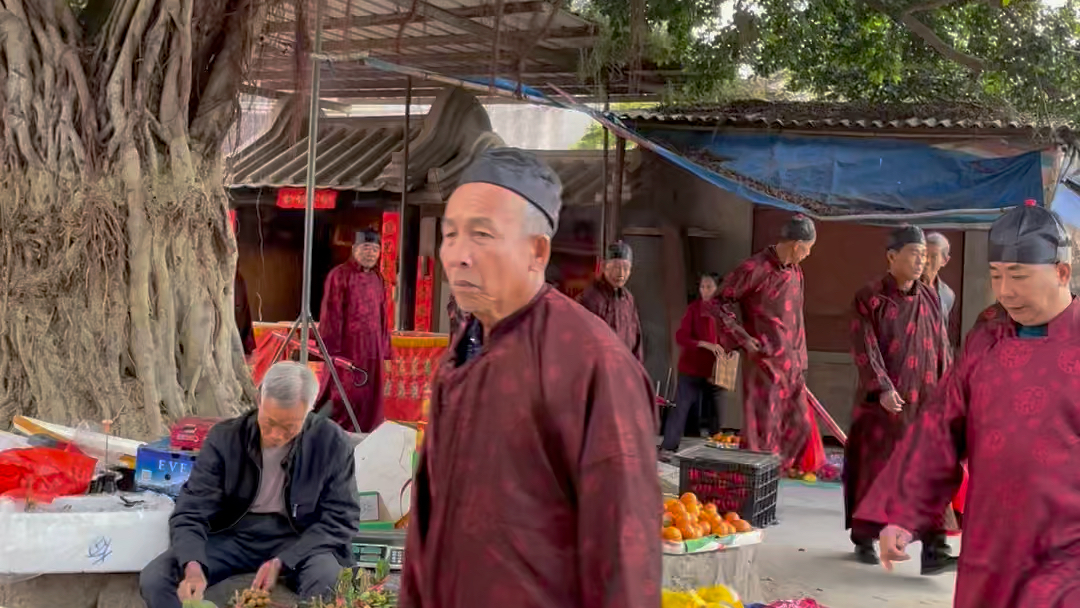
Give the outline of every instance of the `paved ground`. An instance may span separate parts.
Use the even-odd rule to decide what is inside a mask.
[[[909,551],[914,559],[901,565],[891,574],[878,567],[868,567],[852,560],[851,547],[843,527],[842,492],[837,484],[820,484],[809,486],[796,482],[784,482],[781,488],[778,512],[780,523],[767,529],[764,543],[758,551],[758,567],[767,600],[790,599],[801,596],[813,597],[828,608],[875,608],[882,605],[892,608],[950,607],[955,576],[951,574],[934,577],[921,577],[918,572],[918,545]],[[959,551],[959,543],[953,538],[954,553]]]

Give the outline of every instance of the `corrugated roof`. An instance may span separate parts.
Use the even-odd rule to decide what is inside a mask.
[[[316,183],[319,188],[361,191],[401,191],[401,168],[404,137],[404,121],[402,116],[385,117],[331,118],[319,119],[320,133],[316,148]],[[411,117],[410,129],[409,190],[422,186],[429,170],[451,163],[462,154],[468,154],[478,139],[502,141],[492,134],[488,116],[475,97],[461,89],[446,88],[426,116]],[[273,125],[267,133],[229,158],[226,182],[230,188],[305,187],[307,175],[307,124],[294,128],[288,102],[279,109]]]
[[[816,130],[916,130],[921,129],[978,131],[997,130],[1043,134],[1071,132],[1071,127],[1063,122],[1042,121],[1001,110],[970,104],[887,104],[879,105],[848,103],[739,101],[724,105],[675,107],[660,108],[656,110],[628,112],[620,115],[620,120],[640,124],[662,124],[710,127],[735,127]]]

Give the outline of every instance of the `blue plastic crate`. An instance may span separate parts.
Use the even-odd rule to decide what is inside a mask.
[[[167,437],[158,441],[140,446],[137,453],[135,475],[136,488],[142,490],[150,490],[176,497],[190,475],[197,457],[197,452],[172,449]]]

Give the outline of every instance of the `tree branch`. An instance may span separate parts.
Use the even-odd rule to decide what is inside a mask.
[[[985,61],[977,57],[960,52],[942,39],[930,28],[913,15],[917,12],[923,12],[946,6],[958,0],[931,0],[923,4],[907,8],[897,19],[904,26],[945,58],[967,68],[976,76],[986,69]],[[877,0],[863,0],[866,5],[886,15],[893,16],[889,9]]]

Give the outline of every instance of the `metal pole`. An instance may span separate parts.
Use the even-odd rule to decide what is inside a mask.
[[[610,236],[607,232],[608,188],[609,132],[608,128],[604,127],[603,138],[602,188],[601,227],[599,249],[599,254],[601,259],[603,258]],[[608,96],[606,86],[603,92],[604,102],[604,114],[606,115],[609,111]]]
[[[402,177],[402,189],[399,209],[398,232],[398,276],[397,287],[398,301],[397,305],[398,319],[397,327],[401,331],[405,331],[407,303],[405,301],[406,292],[404,283],[406,274],[405,269],[405,243],[406,213],[410,143],[411,136],[410,129],[412,90],[412,76],[407,76],[406,83]]]
[[[312,254],[313,240],[314,203],[316,183],[316,156],[317,152],[321,62],[318,57],[321,52],[322,36],[322,19],[324,0],[317,0],[315,22],[315,31],[314,50],[310,57],[311,77],[307,162],[306,197],[305,205],[302,294],[300,363],[307,365],[310,323],[312,318],[310,304]]]
[[[616,140],[613,195],[606,218],[608,224],[606,232],[613,241],[619,240],[619,215],[621,207],[623,194],[623,182],[626,148],[626,139],[617,136]]]

